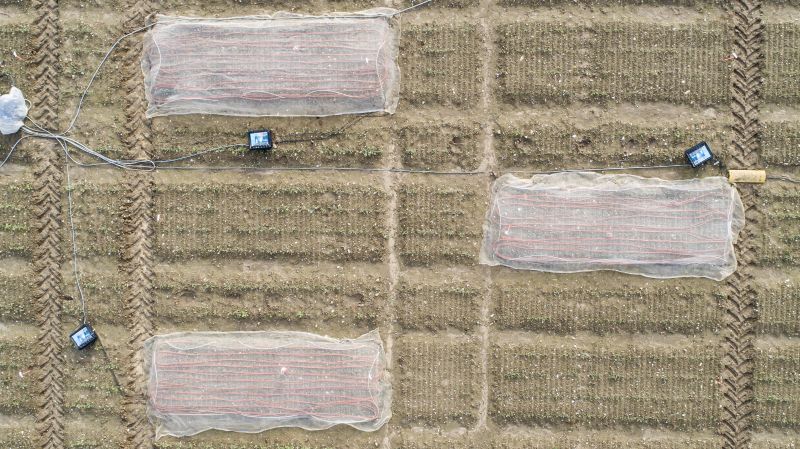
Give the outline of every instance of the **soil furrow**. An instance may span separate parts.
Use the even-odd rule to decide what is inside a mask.
[[[126,194],[122,208],[122,218],[124,229],[121,269],[126,280],[125,303],[129,331],[127,376],[125,384],[126,395],[123,413],[123,421],[127,429],[127,442],[129,448],[150,448],[153,444],[152,427],[147,420],[145,392],[146,376],[143,370],[143,344],[154,332],[154,283],[152,250],[154,193],[154,180],[152,174],[134,172],[127,175],[124,181]],[[152,159],[153,153],[149,123],[145,118],[146,102],[141,88],[143,81],[141,72],[138,68],[141,52],[141,40],[135,37],[126,41],[123,48],[125,103],[125,139],[127,157],[133,159]],[[134,0],[126,13],[124,33],[143,25],[147,16],[155,10],[155,2],[148,0]]]
[[[36,425],[40,447],[53,449],[64,448],[64,409],[63,362],[64,336],[62,330],[62,316],[63,280],[61,274],[61,267],[64,260],[61,248],[62,240],[61,199],[63,178],[59,148],[56,144],[37,142],[34,152],[37,156],[34,175],[33,207],[34,211],[32,260],[34,273],[34,300],[37,306],[40,331],[37,346],[38,391],[39,410],[36,416]],[[57,107],[59,99],[58,69],[61,32],[57,0],[39,0],[31,3],[36,15],[32,25],[34,43],[31,56],[33,81],[31,117],[43,126],[53,128],[57,127]]]

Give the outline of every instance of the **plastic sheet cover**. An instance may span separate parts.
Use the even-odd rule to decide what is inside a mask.
[[[744,224],[743,208],[737,190],[721,177],[673,181],[629,175],[608,175],[569,172],[522,179],[507,174],[496,180],[484,229],[485,233],[480,258],[482,264],[506,266],[517,269],[564,273],[600,270],[611,270],[657,278],[700,277],[722,280],[737,269],[733,244]]]
[[[156,427],[156,437],[193,435],[209,429],[254,433],[277,427],[298,427],[309,430],[319,430],[343,423],[364,431],[376,431],[390,418],[391,386],[385,375],[385,355],[378,331],[374,331],[352,340],[340,340],[307,333],[274,331],[270,332],[189,332],[155,336],[145,342],[145,369],[149,374],[148,391],[148,415]]]
[[[241,116],[323,116],[380,112],[394,113],[399,99],[400,72],[397,64],[399,27],[392,15],[396,11],[387,7],[354,13],[335,13],[323,16],[306,16],[280,12],[272,16],[253,16],[233,18],[202,18],[158,16],[156,25],[146,34],[142,62],[149,117],[182,114],[211,114]]]
[[[12,86],[8,94],[0,95],[0,134],[7,135],[16,133],[23,125],[24,120],[27,116],[28,108],[24,97],[21,91],[17,88]]]

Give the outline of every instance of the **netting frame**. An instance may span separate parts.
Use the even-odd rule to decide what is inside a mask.
[[[602,174],[595,172],[564,172],[555,174],[535,175],[528,179],[519,178],[511,174],[502,175],[492,185],[489,206],[483,225],[483,237],[479,257],[479,264],[491,266],[505,266],[513,269],[557,273],[575,273],[607,270],[659,279],[666,279],[686,277],[698,277],[721,281],[736,271],[737,263],[734,245],[745,222],[744,208],[737,190],[723,177],[718,176],[680,180],[666,180],[658,178],[650,178],[627,174]],[[577,263],[573,268],[555,267],[548,267],[544,264],[526,264],[503,260],[492,250],[495,236],[500,234],[492,222],[497,205],[498,193],[507,188],[531,189],[598,188],[598,186],[613,187],[622,187],[628,189],[658,187],[677,189],[690,189],[699,187],[718,188],[730,203],[727,213],[728,233],[723,256],[724,262],[718,265],[706,264],[689,264],[685,265],[665,264],[648,264],[638,265],[626,264],[605,266],[591,265],[581,266]]]
[[[384,7],[355,12],[335,12],[323,15],[308,15],[285,12],[277,12],[271,15],[260,15],[216,18],[184,16],[157,15],[155,24],[144,36],[142,58],[140,64],[144,79],[144,89],[147,102],[146,118],[165,116],[197,114],[250,117],[319,117],[343,115],[378,114],[394,114],[399,102],[401,86],[401,74],[398,61],[399,56],[400,22],[395,16],[397,10]],[[215,104],[204,109],[191,106],[190,102],[182,100],[184,104],[179,104],[172,107],[161,105],[154,105],[153,81],[158,75],[158,70],[152,77],[153,58],[149,57],[153,50],[159,48],[154,36],[165,27],[192,23],[209,25],[216,22],[229,24],[239,21],[243,23],[255,24],[261,22],[316,20],[366,20],[385,20],[388,31],[384,44],[379,47],[378,55],[383,54],[383,59],[391,62],[385,64],[388,74],[381,107],[353,108],[349,110],[331,110],[287,111],[268,105],[247,111],[240,107],[226,107],[220,104]],[[159,65],[162,52],[158,49]]]
[[[361,431],[372,432],[381,428],[391,417],[392,390],[390,374],[387,369],[386,355],[378,330],[374,330],[353,339],[338,339],[305,332],[287,331],[181,332],[153,336],[144,342],[144,370],[147,376],[147,416],[155,428],[156,439],[166,436],[182,437],[194,435],[209,430],[217,430],[246,433],[256,433],[280,427],[296,427],[311,431],[327,429],[337,425],[346,425]],[[245,417],[243,425],[225,425],[225,419],[216,420],[213,415],[208,423],[203,423],[189,415],[170,415],[158,412],[154,402],[154,384],[158,378],[158,370],[154,368],[154,357],[159,345],[164,344],[170,345],[168,341],[186,337],[195,339],[194,345],[200,342],[206,346],[210,340],[217,339],[272,339],[276,342],[301,341],[314,345],[363,345],[374,346],[376,353],[375,365],[370,368],[370,376],[375,372],[379,398],[375,398],[380,417],[370,421],[347,420],[324,420],[314,417],[294,417],[260,418]],[[374,379],[369,376],[368,383]],[[286,348],[280,345],[276,348]]]

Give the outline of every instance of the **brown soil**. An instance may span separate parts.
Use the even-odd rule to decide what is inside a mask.
[[[127,174],[109,169],[74,169],[75,220],[90,319],[102,339],[91,351],[73,351],[66,338],[81,318],[69,262],[63,158],[56,146],[38,142],[23,146],[0,176],[0,447],[216,449],[385,448],[690,448],[723,447],[788,448],[800,444],[800,351],[796,340],[800,335],[800,189],[783,180],[740,188],[749,221],[738,243],[739,271],[723,283],[696,279],[656,280],[604,272],[561,275],[479,267],[477,257],[492,175],[447,176],[342,172],[190,171]],[[187,161],[186,166],[245,166],[253,168],[323,165],[492,172],[674,163],[698,140],[705,140],[733,168],[767,167],[770,173],[800,177],[800,4],[795,1],[733,1],[730,11],[718,0],[643,1],[435,0],[431,7],[402,17],[401,47],[402,93],[397,115],[366,118],[331,141],[280,145],[269,155],[235,151]],[[394,393],[392,421],[372,435],[340,427],[316,433],[285,428],[251,436],[210,431],[191,438],[154,440],[146,415],[141,346],[150,335],[181,330],[298,330],[352,338],[377,327],[385,341]],[[362,0],[255,1],[143,0],[0,0],[0,71],[3,90],[11,77],[33,102],[32,118],[55,129],[66,126],[84,83],[111,41],[155,11],[175,15],[236,16],[287,10],[310,12],[356,10],[376,5]],[[273,128],[279,136],[333,131],[350,118],[238,118],[209,116],[146,118],[136,39],[115,52],[89,96],[73,136],[115,157],[167,157],[243,140],[246,129]],[[715,169],[636,172],[668,178],[716,175]]]

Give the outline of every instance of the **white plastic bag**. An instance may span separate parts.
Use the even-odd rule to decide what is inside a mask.
[[[0,133],[4,135],[13,134],[17,132],[23,125],[23,121],[27,115],[28,109],[22,92],[17,88],[12,86],[9,93],[0,96]]]

